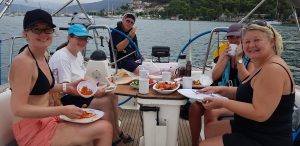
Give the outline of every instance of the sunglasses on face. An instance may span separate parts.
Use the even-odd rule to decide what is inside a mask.
[[[32,31],[31,32],[35,33],[33,34],[38,34],[38,35],[42,33],[49,34],[50,34],[54,33],[54,29],[52,28],[46,28],[42,29],[38,28],[31,28],[27,29]]]
[[[231,39],[240,38],[239,36],[227,36],[227,39]]]
[[[134,22],[128,19],[124,21],[127,23],[133,25],[134,23]]]

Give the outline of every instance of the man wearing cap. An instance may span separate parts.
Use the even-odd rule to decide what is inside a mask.
[[[240,81],[244,80],[250,73],[254,68],[254,67],[250,61],[247,56],[246,57],[240,47],[237,48],[236,53],[232,54],[231,49],[235,49],[230,47],[229,48],[229,44],[234,44],[238,46],[239,46],[241,40],[240,38],[243,25],[239,23],[237,23],[229,26],[227,36],[228,43],[224,49],[225,50],[219,50],[220,54],[217,60],[217,62],[212,72],[212,76],[214,83],[214,85],[223,86],[229,85],[232,86],[238,86],[240,83]]]
[[[236,23],[229,26],[228,30],[227,37],[228,42],[221,44],[220,48],[215,51],[214,61],[217,62],[212,72],[212,77],[214,82],[213,84],[217,86],[226,86],[230,85],[233,86],[237,86],[245,79],[249,76],[250,72],[254,70],[254,66],[250,61],[244,54],[240,46],[237,49],[236,55],[233,56],[230,51],[232,51],[228,44],[234,44],[239,45],[241,40],[241,32],[243,25],[238,23]],[[201,116],[205,114],[205,127],[209,126],[209,123],[218,120],[219,117],[226,117],[234,115],[232,112],[222,108],[222,109],[205,110],[202,104],[198,102],[194,102],[189,109],[189,120],[192,138],[192,146],[198,146],[199,142],[199,137],[201,129]],[[205,136],[213,135],[216,131],[205,131]]]
[[[117,26],[118,27],[114,28],[124,33],[130,37],[138,47],[138,43],[136,33],[135,21],[136,19],[134,14],[128,13],[123,16],[122,21],[117,22]],[[122,58],[131,53],[135,51],[135,49],[129,44],[129,40],[120,34],[116,32],[112,32],[112,38],[114,46],[115,51],[117,52],[116,57],[117,60]],[[134,53],[121,60],[117,63],[118,68],[122,68],[131,72],[138,74],[139,70],[138,69],[138,65],[140,65],[136,62],[138,59],[138,57],[136,53]],[[113,61],[112,48],[110,48],[110,51],[111,61]],[[111,45],[108,46],[111,47]]]

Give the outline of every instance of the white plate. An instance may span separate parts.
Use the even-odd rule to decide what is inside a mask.
[[[202,100],[203,102],[204,97],[208,97],[219,98],[223,98],[227,99],[227,98],[222,96],[218,94],[209,94],[199,93],[195,92],[198,90],[196,89],[179,89],[178,92],[184,96],[189,98],[194,99],[201,102]]]
[[[174,92],[179,89],[180,85],[181,84],[177,84],[177,87],[175,89],[171,90],[165,90],[157,89],[156,87],[157,83],[160,83],[158,82],[154,84],[153,87],[154,90],[162,94],[169,94]],[[176,82],[169,81],[169,82],[174,83]],[[162,82],[164,81],[159,81]]]
[[[78,92],[80,96],[87,98],[91,97],[96,93],[98,86],[97,88],[97,84],[96,82],[86,81],[81,81],[77,86],[77,92]],[[83,86],[87,86],[88,89],[92,90],[92,94],[88,95],[85,95],[80,92],[83,87]]]
[[[192,76],[193,82],[195,80],[199,80],[201,84],[202,85],[193,85],[193,87],[199,87],[197,86],[201,87],[205,87],[210,86],[213,82],[212,78],[209,76],[205,74],[201,74],[201,75]]]
[[[90,113],[94,113],[96,115],[94,116],[89,118],[77,119],[71,119],[64,115],[60,115],[59,118],[66,121],[77,123],[90,123],[95,121],[99,119],[104,116],[104,112],[98,110],[86,108],[81,109],[83,110]]]
[[[161,81],[162,79],[162,75],[149,75],[149,78],[157,81]]]

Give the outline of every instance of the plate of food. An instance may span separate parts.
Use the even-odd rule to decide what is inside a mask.
[[[174,92],[178,89],[179,89],[180,86],[181,85],[176,82],[168,81],[160,81],[158,82],[153,85],[153,89],[158,92],[162,94],[169,94]]]
[[[222,95],[212,93],[210,94],[201,93],[199,90],[195,89],[179,89],[178,92],[182,95],[188,98],[196,100],[200,102],[202,102],[205,96],[206,97],[221,98],[227,99],[226,97],[220,96]]]
[[[133,80],[130,84],[130,86],[136,89],[139,89],[139,80]],[[151,79],[149,79],[149,86],[151,86],[155,84],[157,82],[155,80]]]
[[[80,95],[81,96],[87,98],[91,97],[96,93],[97,89],[98,89],[97,84],[96,82],[88,81],[81,81],[77,86],[77,90]]]
[[[113,82],[116,84],[128,84],[132,81],[137,79],[139,77],[135,75],[135,74],[125,70],[126,69],[120,69],[117,73],[117,74],[113,76]]]
[[[64,115],[60,115],[59,118],[66,121],[70,122],[79,123],[90,123],[95,121],[99,119],[104,116],[104,112],[102,111],[97,110],[93,109],[86,108],[82,108],[83,112],[84,111],[82,115],[81,115],[79,119],[74,119],[68,118],[68,117]]]
[[[192,76],[193,81],[192,82],[192,87],[195,88],[201,88],[209,86],[213,83],[213,81],[211,77],[207,75],[203,74],[195,76]]]

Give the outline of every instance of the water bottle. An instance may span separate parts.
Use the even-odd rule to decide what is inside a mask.
[[[148,71],[146,70],[140,70],[139,85],[139,93],[142,94],[148,94],[149,92],[149,84]]]

